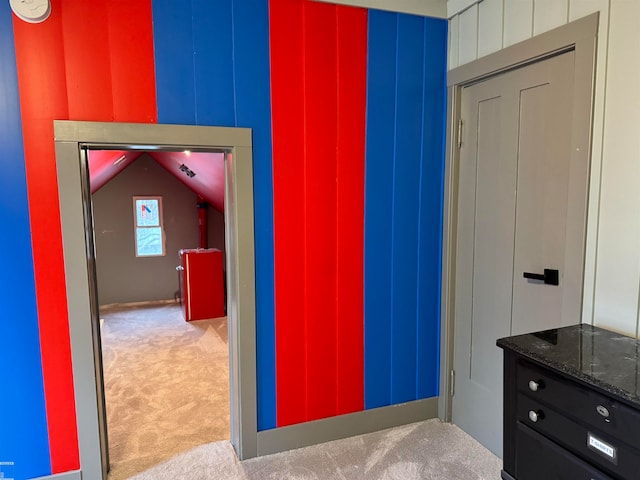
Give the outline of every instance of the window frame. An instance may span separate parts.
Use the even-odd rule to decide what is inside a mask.
[[[136,258],[140,258],[159,257],[166,256],[166,242],[163,217],[163,197],[159,195],[141,195],[132,197],[133,217],[134,251]],[[149,229],[151,228],[160,228],[160,239],[162,252],[158,254],[140,254],[138,246],[138,233],[139,229]],[[158,226],[144,226],[138,225],[138,218],[137,201],[141,200],[154,200],[158,202]]]

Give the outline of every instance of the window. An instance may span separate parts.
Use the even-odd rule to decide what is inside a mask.
[[[156,196],[138,196],[133,197],[135,241],[136,255],[140,257],[153,256],[161,256],[165,255],[165,247],[164,234],[162,222],[162,197]]]

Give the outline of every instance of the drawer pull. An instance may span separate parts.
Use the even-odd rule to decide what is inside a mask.
[[[534,392],[535,392],[544,388],[544,383],[540,380],[538,381],[530,380],[528,384],[529,389]]]
[[[544,415],[542,411],[538,411],[530,410],[528,414],[529,419],[534,423],[535,423],[544,418]]]
[[[599,414],[603,417],[605,418],[609,417],[610,414],[609,410],[605,407],[601,405],[597,405],[596,409]]]

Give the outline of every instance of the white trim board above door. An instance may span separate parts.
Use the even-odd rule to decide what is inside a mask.
[[[502,50],[449,72],[449,98],[447,124],[447,161],[445,175],[445,202],[443,250],[441,376],[441,390],[443,397],[439,411],[440,419],[448,421],[452,419],[452,400],[455,384],[453,368],[454,350],[454,328],[456,293],[456,248],[458,237],[459,164],[460,160],[459,148],[464,126],[460,124],[462,101],[462,92],[464,88],[506,72],[556,56],[564,52],[574,52],[574,87],[571,134],[570,165],[590,163],[590,156],[592,112],[598,20],[598,14],[594,14]],[[572,293],[582,299],[582,283],[578,282]],[[572,225],[567,227],[575,231],[581,225]],[[583,214],[579,220],[585,222],[587,216]],[[581,319],[579,314],[574,323],[579,323]]]

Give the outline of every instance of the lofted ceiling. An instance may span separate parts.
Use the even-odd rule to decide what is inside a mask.
[[[146,153],[160,165],[173,175],[195,193],[203,198],[220,212],[224,212],[224,153],[214,152],[160,151],[143,151],[89,150],[89,163],[91,194],[97,191],[142,155]]]

